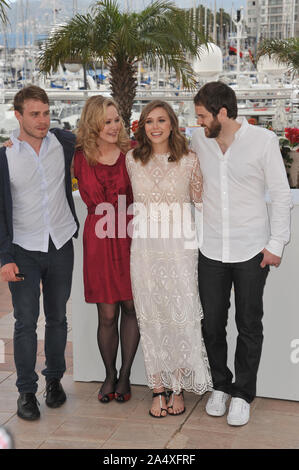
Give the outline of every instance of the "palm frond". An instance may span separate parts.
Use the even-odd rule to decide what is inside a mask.
[[[6,0],[0,0],[0,21],[5,24],[7,24],[8,20],[6,9],[9,8],[10,8],[10,6]]]
[[[92,50],[91,45],[94,41],[92,24],[93,20],[89,14],[85,15],[81,15],[77,14],[69,23],[56,26],[53,30],[43,46],[40,56],[37,61],[41,72],[49,73],[52,68],[55,72],[61,62],[62,63],[69,59],[71,60],[78,59],[78,61],[86,64],[92,58]]]
[[[280,63],[286,64],[290,69],[294,73],[299,73],[299,38],[295,38],[283,39],[274,39],[266,40],[260,45],[257,56],[259,58],[264,55],[266,55]]]

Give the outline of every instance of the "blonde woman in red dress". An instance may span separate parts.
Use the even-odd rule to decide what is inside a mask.
[[[78,127],[76,151],[74,159],[74,174],[77,179],[80,194],[88,209],[83,236],[84,262],[84,286],[86,303],[96,303],[98,312],[98,326],[97,337],[99,349],[106,369],[106,377],[97,397],[103,403],[109,403],[113,398],[120,402],[125,402],[131,397],[130,386],[130,372],[139,341],[139,333],[132,296],[130,274],[130,249],[131,239],[127,234],[127,225],[129,221],[126,210],[133,200],[132,191],[125,163],[125,154],[130,147],[130,142],[128,138],[116,103],[111,99],[100,96],[93,96],[86,101]],[[116,360],[120,337],[122,364],[117,378]],[[111,208],[115,215],[114,220],[110,220]],[[118,328],[118,321],[121,309],[120,332]],[[119,212],[123,215],[119,218],[122,222],[121,227],[117,216]]]

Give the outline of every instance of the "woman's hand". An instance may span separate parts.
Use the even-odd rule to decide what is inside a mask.
[[[9,139],[7,141],[3,142],[2,146],[6,147],[7,148],[11,148],[13,146],[13,142]]]

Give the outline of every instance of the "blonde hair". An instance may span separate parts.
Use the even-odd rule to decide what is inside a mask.
[[[188,144],[186,139],[179,130],[179,126],[178,119],[173,109],[167,102],[159,100],[154,100],[146,105],[143,109],[138,124],[138,128],[135,133],[135,137],[137,141],[137,147],[134,148],[133,153],[134,160],[141,160],[142,164],[146,164],[150,159],[153,153],[152,144],[148,138],[145,131],[145,126],[147,117],[155,108],[163,108],[167,113],[171,123],[171,132],[169,138],[169,150],[170,152],[169,161],[179,161],[183,156],[188,154]]]
[[[119,108],[117,104],[113,99],[104,97],[100,95],[89,97],[84,106],[76,132],[77,137],[76,144],[76,149],[82,149],[89,165],[96,165],[97,163],[96,154],[98,150],[97,143],[98,138],[101,131],[105,125],[107,110],[108,106],[114,106],[120,116]],[[121,129],[118,136],[117,145],[124,154],[130,149],[130,141],[126,132],[122,118],[120,115],[121,125]]]

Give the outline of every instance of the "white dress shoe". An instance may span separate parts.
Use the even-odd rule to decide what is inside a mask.
[[[250,404],[243,399],[237,397],[233,397],[230,404],[229,411],[227,418],[227,421],[229,425],[236,426],[241,426],[247,424],[249,420],[250,416]]]
[[[227,394],[221,391],[215,390],[214,389],[206,405],[206,411],[209,415],[214,416],[222,416],[225,414],[226,410],[226,403],[230,396],[230,395]]]

